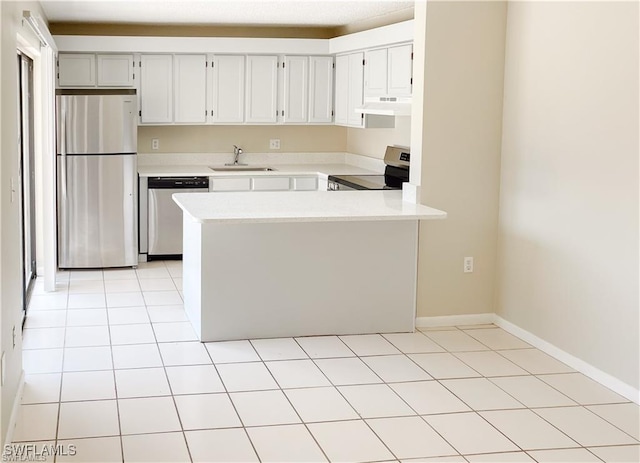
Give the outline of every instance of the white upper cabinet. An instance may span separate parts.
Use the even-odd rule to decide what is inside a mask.
[[[364,97],[373,97],[387,95],[387,49],[369,50],[365,52],[364,83]]]
[[[309,123],[331,123],[333,119],[333,99],[334,61],[333,57],[327,56],[313,56],[309,58],[309,73],[310,77],[309,82]]]
[[[349,55],[341,55],[336,58],[335,87],[335,102],[334,106],[335,110],[335,124],[340,125],[347,125],[348,121],[348,112],[349,68]]]
[[[60,54],[58,57],[58,85],[61,87],[92,87],[96,85],[95,66],[95,54]]]
[[[210,117],[209,121],[215,123],[244,123],[245,80],[245,55],[218,55],[213,57],[212,64],[212,68],[210,112]]]
[[[412,44],[403,45],[388,48],[388,68],[387,73],[388,87],[387,94],[397,96],[410,96],[412,92]]]
[[[174,122],[179,123],[206,123],[206,93],[207,71],[207,56],[203,54],[201,55],[175,55],[173,64],[174,80]]]
[[[132,54],[91,54],[61,53],[58,57],[58,87],[134,87],[134,60]]]
[[[335,99],[335,124],[353,127],[362,127],[363,121],[362,114],[356,113],[355,109],[363,105],[363,71],[364,53],[360,52],[347,55],[341,55],[336,58],[336,76]]]
[[[266,56],[247,56],[246,83],[246,123],[266,123],[273,124],[277,123],[277,111],[278,57],[274,55]]]
[[[130,87],[134,85],[133,55],[126,55],[105,54],[101,55],[97,55],[97,85],[108,87]]]
[[[349,56],[349,95],[348,118],[347,116],[348,125],[356,127],[361,127],[363,124],[363,116],[355,111],[355,109],[362,106],[363,102],[363,81],[364,67],[363,63],[364,55],[363,53],[356,53]]]
[[[403,96],[407,97],[411,96],[412,90],[412,44],[403,45],[366,51],[365,58],[364,96],[369,97],[392,96]]]
[[[349,70],[348,83],[348,96],[347,119],[347,125],[354,127],[361,127],[363,124],[363,118],[362,114],[356,112],[355,109],[363,105],[363,95],[364,53],[355,53],[350,55],[349,54],[348,66]]]
[[[141,55],[140,101],[141,123],[145,124],[165,123],[169,123],[173,122],[173,55]]]
[[[284,103],[282,117],[283,123],[304,123],[308,122],[309,71],[309,58],[305,56],[286,56],[283,63],[284,85]]]

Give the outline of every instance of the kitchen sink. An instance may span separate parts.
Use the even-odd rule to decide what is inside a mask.
[[[215,172],[262,172],[275,171],[275,169],[268,167],[252,166],[248,166],[235,165],[231,166],[209,166],[209,168]]]

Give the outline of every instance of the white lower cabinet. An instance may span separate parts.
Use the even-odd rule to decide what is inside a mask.
[[[216,177],[210,177],[209,184],[209,190],[213,192],[252,191],[312,191],[318,189],[318,179],[316,175],[296,176],[275,176],[268,175],[251,177],[250,176]]]
[[[254,177],[252,180],[252,191],[286,191],[290,189],[290,177],[277,177],[265,176],[263,177]]]
[[[251,177],[226,177],[222,178],[210,177],[209,187],[210,191],[251,191]]]
[[[311,177],[292,177],[292,189],[298,191],[312,191],[318,189],[318,178],[315,176]]]

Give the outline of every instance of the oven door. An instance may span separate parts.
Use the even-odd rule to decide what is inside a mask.
[[[356,190],[356,189],[346,185],[333,181],[329,181],[328,184],[328,191],[341,191]]]

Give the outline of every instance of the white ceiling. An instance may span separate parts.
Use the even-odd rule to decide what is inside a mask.
[[[362,0],[176,0],[169,1],[157,0],[71,0],[67,1],[51,0],[40,0],[49,22],[92,22],[107,23],[197,25],[267,25],[290,26],[298,25],[311,26],[342,26],[413,7],[414,1],[380,0],[376,1]]]

